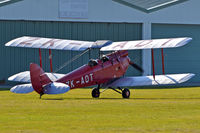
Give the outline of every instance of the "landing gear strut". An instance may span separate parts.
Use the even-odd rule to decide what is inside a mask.
[[[122,94],[122,96],[123,98],[127,98],[128,99],[130,97],[130,92],[128,88],[124,88],[124,89],[119,87],[116,89],[115,88],[111,88],[113,90],[116,91],[117,93]],[[119,89],[117,90],[117,89]]]
[[[124,88],[124,89],[119,87],[115,89],[115,88],[110,87],[101,92],[100,92],[100,86],[99,86],[95,88],[93,88],[92,93],[92,97],[95,98],[99,98],[100,94],[101,93],[103,93],[105,90],[110,89],[111,89],[118,93],[122,95],[123,98],[127,98],[127,100],[130,96],[130,92],[128,88]]]

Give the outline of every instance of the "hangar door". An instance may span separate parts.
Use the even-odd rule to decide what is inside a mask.
[[[152,38],[164,38],[185,37],[192,37],[193,39],[189,44],[182,47],[176,48],[174,48],[164,49],[165,61],[165,69],[166,73],[194,73],[197,75],[189,81],[187,82],[192,83],[196,83],[200,82],[200,60],[199,56],[200,48],[200,25],[186,25],[166,24],[152,24]],[[161,51],[159,50],[155,50],[155,61],[156,59],[155,67],[157,75],[162,73],[162,68],[161,59],[162,61],[161,55]]]
[[[0,59],[2,64],[0,66],[0,79],[1,83],[7,80],[8,77],[16,73],[29,70],[29,64],[32,62],[39,64],[39,58],[38,49],[19,48],[9,47],[5,47],[4,44],[9,41],[15,38],[23,36],[31,36],[44,37],[65,39],[80,40],[86,40],[90,41],[103,40],[122,41],[127,40],[137,40],[142,38],[142,24],[122,23],[88,23],[66,22],[50,22],[28,21],[0,21]],[[74,56],[81,53],[78,52],[53,50],[52,49],[53,61],[53,70],[57,69],[60,66],[67,61],[68,61]],[[86,54],[77,60],[70,64],[58,73],[67,73],[71,71],[88,62],[89,56],[88,52]],[[42,50],[42,57],[43,61],[42,63],[44,71],[50,71],[48,55],[49,57],[48,50]],[[131,51],[129,56],[135,60],[132,60],[141,66],[141,51]],[[142,75],[134,69],[129,68],[127,75]],[[94,58],[98,57],[98,51],[94,49],[91,53],[91,57]]]

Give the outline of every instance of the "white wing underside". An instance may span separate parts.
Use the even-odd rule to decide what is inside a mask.
[[[153,77],[154,76],[146,76],[130,77],[126,77],[118,79],[110,84],[107,85],[107,87],[117,87],[134,86],[144,86],[159,85],[176,84],[182,83],[185,82],[190,79],[194,76],[194,74],[188,73],[186,74],[177,74],[161,75],[156,75],[155,77],[155,81]]]
[[[30,71],[24,71],[26,72],[21,72],[10,77],[7,79],[10,81],[20,82],[25,83],[30,83],[31,82],[30,77]],[[65,77],[65,74],[51,73],[44,73],[47,74],[49,78],[53,81],[57,80],[58,79],[63,77],[64,75]]]
[[[162,48],[167,48],[178,47],[182,46],[186,44],[193,39],[187,37],[179,38],[160,39],[146,40],[128,41],[118,42],[106,41],[102,40],[94,42],[90,41],[82,41],[72,40],[58,39],[50,38],[32,37],[25,36],[23,37],[17,38],[6,43],[5,46],[17,47],[34,48],[50,49],[63,50],[68,50],[81,51],[85,50],[89,48],[102,48],[99,50],[103,51],[107,51],[126,50],[132,50],[143,49]]]

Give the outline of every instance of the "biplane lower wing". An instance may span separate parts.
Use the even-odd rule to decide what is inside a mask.
[[[187,74],[177,74],[161,75],[156,75],[155,77],[155,81],[153,77],[154,76],[145,76],[131,77],[127,77],[121,78],[117,80],[116,80],[110,84],[106,85],[109,87],[116,87],[133,86],[143,86],[160,85],[173,84],[177,84],[185,82],[193,77],[196,74],[189,73],[185,73]]]
[[[10,81],[20,82],[25,83],[30,83],[31,82],[30,77],[30,71],[23,71],[25,72],[21,72],[10,77],[7,79]],[[65,74],[51,73],[44,73],[47,74],[48,77],[53,81],[54,81],[64,76],[65,76]]]

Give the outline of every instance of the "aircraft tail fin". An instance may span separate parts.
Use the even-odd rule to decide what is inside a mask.
[[[52,82],[50,79],[45,73],[41,67],[36,64],[32,63],[30,65],[30,74],[32,86],[35,91],[40,94],[44,93],[43,92],[43,87],[48,84]]]
[[[66,92],[70,90],[70,88],[67,84],[55,82],[51,81],[51,80],[48,76],[42,69],[41,67],[36,64],[32,63],[30,65],[30,74],[32,86],[35,91],[41,95],[46,94],[61,94]]]

